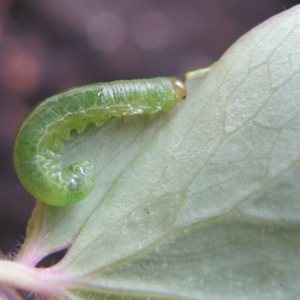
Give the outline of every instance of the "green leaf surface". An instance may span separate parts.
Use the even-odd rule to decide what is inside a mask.
[[[270,19],[244,36],[228,50],[222,58],[210,68],[187,73],[188,98],[168,114],[160,114],[151,119],[140,117],[130,119],[128,123],[121,119],[113,120],[100,129],[93,128],[69,142],[65,149],[65,162],[92,157],[96,162],[97,169],[96,188],[86,200],[65,208],[56,208],[38,204],[31,220],[26,241],[17,259],[21,263],[33,265],[40,259],[53,251],[69,246],[66,256],[48,271],[58,275],[69,299],[297,299],[300,295],[300,85],[300,5]]]

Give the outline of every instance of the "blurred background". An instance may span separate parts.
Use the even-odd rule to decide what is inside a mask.
[[[74,86],[95,82],[169,75],[183,76],[186,71],[207,66],[219,58],[226,49],[243,34],[261,22],[273,15],[283,11],[300,2],[283,0],[116,0],[0,0],[0,249],[5,254],[16,250],[24,238],[26,225],[34,205],[34,201],[24,190],[17,180],[12,164],[12,150],[14,138],[20,122],[36,103],[53,94]]]

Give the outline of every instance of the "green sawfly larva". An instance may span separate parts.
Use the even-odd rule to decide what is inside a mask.
[[[39,201],[55,206],[65,206],[76,202],[86,197],[93,189],[95,172],[93,162],[85,160],[78,161],[68,166],[62,166],[62,150],[65,142],[70,138],[71,132],[76,131],[81,134],[90,123],[100,127],[113,117],[131,116],[138,114],[151,115],[161,111],[169,111],[177,101],[186,97],[186,91],[182,82],[175,78],[159,77],[150,79],[115,81],[116,82],[94,84],[72,89],[48,98],[34,109],[23,122],[17,134],[14,147],[14,165],[19,179],[27,191]]]

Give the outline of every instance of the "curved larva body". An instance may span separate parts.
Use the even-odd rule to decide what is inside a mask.
[[[57,206],[64,206],[83,199],[92,191],[94,184],[94,167],[92,162],[83,160],[68,166],[63,166],[61,160],[61,152],[64,142],[70,137],[70,133],[75,130],[81,133],[90,122],[100,126],[111,118],[139,114],[153,114],[160,111],[168,111],[176,101],[184,98],[186,93],[182,83],[175,78],[155,78],[142,80],[120,81],[95,84],[73,89],[49,98],[36,107],[34,111],[25,119],[18,132],[15,143],[14,154],[14,165],[19,179],[27,191],[40,201]]]

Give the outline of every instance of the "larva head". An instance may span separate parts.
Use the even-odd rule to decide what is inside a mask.
[[[81,200],[87,196],[94,188],[94,179],[95,171],[94,166],[92,162],[82,160],[84,161],[77,162],[63,169],[63,178],[65,185],[61,188],[65,190],[63,199],[58,199],[59,203],[53,203],[53,205],[64,206]],[[63,201],[64,203],[60,202]]]
[[[54,160],[51,169],[48,164],[45,170],[39,174],[40,176],[35,180],[35,185],[28,189],[28,192],[32,194],[38,200],[52,206],[66,206],[77,202],[88,196],[94,188],[94,165],[89,161],[81,160],[63,168]]]
[[[185,86],[184,83],[177,78],[176,77],[172,77],[170,78],[172,86],[175,92],[176,100],[181,100],[185,99],[187,95],[187,91]]]

